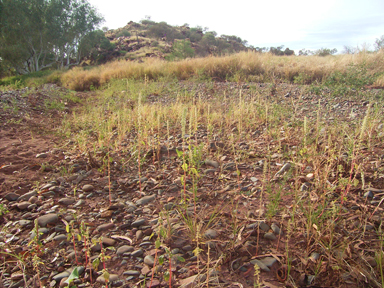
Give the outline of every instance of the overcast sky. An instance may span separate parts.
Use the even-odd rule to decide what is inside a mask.
[[[104,17],[106,22],[101,25],[113,29],[123,27],[130,21],[138,22],[148,16],[154,21],[159,22],[164,21],[171,25],[176,25],[180,26],[187,23],[192,27],[199,26],[208,27],[210,31],[216,31],[218,35],[236,35],[256,47],[284,46],[297,51],[303,48],[313,50],[321,48],[337,48],[340,53],[344,45],[356,47],[368,44],[371,50],[376,39],[384,35],[384,0],[323,0],[319,1],[307,0],[267,0],[259,1],[235,0],[229,1],[195,0],[191,1],[171,0],[138,0],[134,1],[122,0],[88,0]]]

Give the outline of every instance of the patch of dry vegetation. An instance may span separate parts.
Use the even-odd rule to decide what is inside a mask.
[[[87,70],[80,68],[75,68],[62,75],[62,84],[72,90],[88,90],[91,86],[99,87],[114,79],[142,79],[147,78],[153,80],[164,78],[175,78],[182,80],[191,78],[206,79],[211,79],[215,81],[235,81],[271,82],[278,81],[303,84],[309,84],[315,82],[321,83],[334,72],[346,73],[351,66],[364,67],[373,79],[383,72],[381,68],[384,64],[384,52],[380,51],[376,53],[360,53],[322,57],[316,56],[297,57],[287,56],[275,56],[269,53],[243,52],[228,56],[188,59],[176,62],[168,62],[158,59],[149,59],[143,63],[124,61],[116,61]],[[381,86],[382,76],[376,84]]]

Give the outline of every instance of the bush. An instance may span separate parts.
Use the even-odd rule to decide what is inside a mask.
[[[158,47],[159,46],[159,42],[157,41],[153,41],[151,44],[152,47]]]
[[[116,35],[116,37],[127,37],[131,36],[131,33],[127,30],[126,29],[119,31]]]

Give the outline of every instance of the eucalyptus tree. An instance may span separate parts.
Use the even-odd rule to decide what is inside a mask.
[[[14,69],[17,73],[22,74],[39,71],[50,66],[55,65],[59,68],[70,65],[72,63],[79,63],[79,44],[84,37],[96,29],[96,28],[103,20],[94,7],[90,5],[88,1],[84,0],[0,0],[0,54],[2,65],[6,65]]]

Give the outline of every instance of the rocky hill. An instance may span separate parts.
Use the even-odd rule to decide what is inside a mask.
[[[115,59],[136,60],[141,60],[148,57],[155,57],[170,60],[177,60],[187,58],[229,54],[248,50],[247,41],[243,40],[239,37],[226,35],[217,36],[216,31],[208,31],[200,27],[190,28],[188,24],[181,26],[172,26],[164,22],[156,22],[149,20],[143,20],[139,23],[131,21],[125,26],[118,29],[110,30],[103,28],[104,35],[97,38],[88,56],[84,57],[82,65],[92,65],[104,63]]]

